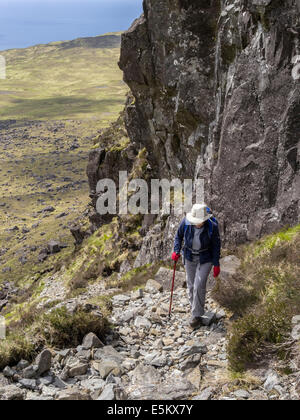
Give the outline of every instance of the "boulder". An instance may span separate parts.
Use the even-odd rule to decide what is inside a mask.
[[[210,326],[216,319],[216,313],[212,312],[206,312],[201,318],[202,323],[206,326]]]
[[[224,283],[225,284],[230,278],[236,274],[241,264],[241,260],[234,255],[230,255],[220,259],[220,265],[221,271],[219,277],[220,281]],[[216,283],[216,279],[213,276],[213,272],[211,271],[209,278],[208,286],[208,290],[210,290],[214,287]]]
[[[81,390],[77,388],[68,388],[58,393],[57,398],[55,398],[59,401],[78,401],[89,400],[91,399],[89,393],[83,390]]]
[[[109,346],[104,346],[104,347],[95,351],[94,356],[94,360],[98,361],[103,360],[110,359],[108,360],[113,360],[120,364],[123,362],[124,358],[120,353],[115,350],[112,346],[108,345]]]
[[[155,281],[160,284],[163,288],[165,290],[171,290],[172,281],[173,277],[173,270],[162,267],[158,270],[158,271],[155,276]],[[177,270],[175,276],[174,290],[181,288],[186,287],[186,277],[185,272],[182,272]]]
[[[128,304],[130,300],[130,296],[120,294],[122,295],[117,295],[113,296],[112,300],[113,304],[113,305],[117,305],[122,306]]]
[[[37,374],[40,376],[50,370],[51,366],[52,356],[51,351],[47,349],[45,349],[38,355],[35,361],[35,365],[37,366]]]
[[[19,380],[19,382],[21,385],[23,387],[30,390],[36,390],[37,388],[37,381],[34,379],[24,379],[26,378]]]
[[[97,400],[101,401],[102,400],[115,400],[115,389],[116,385],[114,384],[107,384],[104,389],[103,391]]]
[[[61,246],[59,242],[53,240],[49,242],[47,246],[48,253],[51,255],[57,253],[59,253],[61,250]]]
[[[163,285],[156,281],[157,280],[149,279],[146,284],[145,289],[145,291],[151,293],[155,293],[162,292],[163,290]]]
[[[92,348],[100,348],[104,346],[104,345],[98,337],[93,333],[89,333],[84,337],[82,345],[83,349],[88,350]]]
[[[152,325],[150,321],[146,318],[141,316],[137,316],[134,322],[135,327],[145,329],[150,329]]]
[[[178,353],[178,356],[180,359],[194,354],[206,354],[208,350],[206,345],[205,345],[201,343],[195,343],[192,345],[187,345],[187,344],[181,347]]]
[[[279,385],[280,381],[280,379],[277,373],[273,371],[272,371],[270,372],[269,372],[263,386],[265,390],[270,391],[277,385]]]
[[[3,371],[3,375],[7,378],[11,378],[14,377],[15,373],[16,375],[16,370],[11,368],[12,367],[7,366]]]
[[[92,379],[88,379],[81,381],[81,386],[83,390],[85,390],[90,393],[91,396],[93,400],[98,398],[101,393],[103,390],[106,384],[106,383],[103,379],[97,378],[90,378]]]
[[[75,364],[70,366],[69,367],[68,374],[71,378],[83,375],[85,375],[88,369],[89,365],[87,363],[83,363],[79,362]]]
[[[43,207],[42,212],[47,213],[47,212],[51,213],[55,211],[55,208],[52,206],[48,206],[44,208]]]
[[[210,400],[213,394],[213,389],[211,387],[207,387],[209,388],[204,389],[200,394],[192,398],[192,400],[196,400],[205,401]]]
[[[107,376],[111,373],[116,376],[118,376],[121,374],[122,370],[120,365],[116,360],[106,359],[107,360],[100,361],[96,361],[92,362],[92,367],[99,372],[101,379],[106,379]]]

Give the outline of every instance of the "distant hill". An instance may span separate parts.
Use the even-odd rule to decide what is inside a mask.
[[[74,40],[68,41],[63,41],[56,45],[62,48],[74,48],[78,47],[91,48],[119,48],[121,41],[121,35],[102,35],[102,36],[79,38]]]
[[[0,119],[22,119],[39,120],[43,119],[86,118],[91,117],[101,119],[106,126],[115,119],[122,108],[127,88],[122,80],[122,73],[118,67],[120,48],[121,32],[92,37],[80,38],[69,41],[62,41],[36,45],[25,49],[12,49],[0,53],[5,57],[7,65],[6,72],[7,76],[6,80],[0,80]]]

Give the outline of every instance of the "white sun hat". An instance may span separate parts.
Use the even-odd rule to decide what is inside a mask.
[[[211,215],[207,213],[207,205],[205,204],[194,204],[190,213],[187,213],[186,218],[191,224],[196,225],[204,223],[207,220],[211,217]]]

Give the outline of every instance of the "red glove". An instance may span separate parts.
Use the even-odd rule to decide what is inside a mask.
[[[173,252],[172,256],[172,260],[176,262],[177,262],[180,257],[180,254],[178,254],[175,252]]]
[[[214,270],[213,270],[214,272],[213,277],[215,278],[219,276],[220,272],[220,266],[214,266]]]

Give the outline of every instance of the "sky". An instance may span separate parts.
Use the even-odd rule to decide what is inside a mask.
[[[94,36],[100,35],[105,33],[119,31],[128,29],[135,18],[139,17],[142,12],[142,0],[0,0],[0,50],[4,50],[14,48],[22,48],[42,43],[47,43],[55,41],[68,40],[74,39],[79,37]]]

